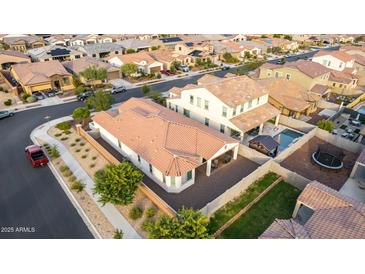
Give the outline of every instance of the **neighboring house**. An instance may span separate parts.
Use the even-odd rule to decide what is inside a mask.
[[[67,90],[71,90],[75,87],[72,84],[72,75],[68,72],[66,70],[59,61],[51,61],[47,62],[43,62],[20,64],[13,65],[10,70],[13,77],[22,87],[24,92],[31,95],[36,92],[43,91],[50,89],[55,89],[67,91]]]
[[[245,35],[241,34],[232,34],[234,35],[230,35],[225,38],[229,40],[231,41],[236,42],[246,41],[247,39],[247,37]]]
[[[278,79],[272,78],[268,78],[264,79],[258,80],[258,83],[269,92],[269,103],[271,104],[281,111],[281,114],[292,117],[298,119],[302,114],[307,116],[317,110],[317,102],[321,99],[321,95],[316,94],[305,89],[301,86],[292,81],[289,81],[283,78]]]
[[[346,53],[347,54],[352,56],[355,55],[360,55],[365,57],[365,46],[350,46],[346,45],[348,46],[341,46],[339,50]]]
[[[98,130],[102,138],[164,189],[168,192],[180,192],[195,183],[196,169],[202,165],[208,177],[211,172],[213,159],[226,154],[236,160],[239,146],[237,141],[217,131],[203,125],[191,119],[185,117],[147,99],[132,98],[115,108],[105,112],[100,112],[93,116],[91,127]]]
[[[206,42],[183,42],[185,43],[180,43],[175,46],[174,52],[178,54],[188,56],[190,57],[188,65],[193,65],[196,63],[197,59],[199,59],[204,62],[208,60],[212,62],[216,61],[215,60],[214,50],[212,45]]]
[[[150,50],[151,46],[152,45],[148,42],[143,40],[135,39],[126,39],[128,40],[124,40],[116,42],[116,44],[122,47],[123,51],[123,53],[126,53],[127,50],[131,49],[137,52],[137,51],[146,50]]]
[[[73,60],[81,58],[86,55],[85,53],[75,50],[71,48],[57,45],[49,45],[47,46],[28,50],[27,52],[32,59],[34,61],[38,62],[42,62],[54,60],[65,61]]]
[[[310,34],[292,34],[291,37],[292,35],[292,40],[294,41],[301,42],[305,42],[309,40],[311,36]]]
[[[88,56],[95,58],[104,58],[109,56],[109,55],[122,53],[123,50],[121,46],[115,43],[95,43],[91,44],[86,44],[82,46],[77,46],[73,48],[77,50],[84,53]]]
[[[192,63],[193,57],[190,56],[177,53],[172,49],[161,49],[153,51],[152,51],[148,53],[153,59],[163,64],[163,69],[166,70],[170,70],[171,66],[173,62],[179,62],[186,65],[191,65]]]
[[[72,39],[73,35],[64,35],[60,34],[62,35],[53,35],[50,37],[46,39],[47,43],[51,45],[64,46],[64,47],[69,46],[70,46],[70,40]]]
[[[314,55],[312,59],[312,61],[320,64],[330,69],[338,71],[343,71],[347,68],[353,68],[354,64],[354,58],[350,55],[342,51],[320,51]]]
[[[268,47],[271,48],[279,48],[283,51],[285,52],[290,51],[294,51],[298,49],[299,45],[297,42],[298,41],[291,41],[286,39],[280,38],[259,38],[261,39],[253,40],[253,41],[258,43],[262,43],[263,45]]]
[[[70,45],[73,46],[82,46],[91,44],[104,43],[111,43],[113,42],[113,38],[109,36],[92,34],[80,34],[82,35],[77,35],[70,40]]]
[[[169,98],[167,98],[167,106],[171,109],[195,120],[199,122],[240,140],[244,139],[244,134],[249,131],[258,129],[260,135],[265,122],[276,117],[275,123],[277,125],[280,111],[268,103],[269,96],[267,91],[255,81],[246,76],[242,76],[222,78],[207,74],[198,80],[198,84],[194,85],[190,84],[182,88],[175,87],[169,90]]]
[[[28,56],[20,52],[11,50],[0,50],[0,69],[7,69],[11,67],[9,66],[19,63],[29,63],[31,62],[31,58]]]
[[[316,181],[312,181],[305,188],[299,196],[293,214],[293,218],[288,220],[276,219],[263,233],[259,238],[264,239],[365,239],[365,204],[357,201],[338,192]]]
[[[293,62],[288,62],[282,65],[279,65],[267,63],[263,65],[259,68],[259,72],[258,79],[271,78],[284,78],[288,80],[292,81],[300,85],[307,90],[312,90],[316,85],[323,86],[328,86],[328,80],[330,76],[330,70],[317,63],[305,60],[300,60]]]
[[[242,41],[237,43],[242,46],[243,46],[243,51],[249,51],[251,54],[256,56],[261,55],[267,53],[268,46],[264,45],[265,44],[258,43],[254,41]],[[244,52],[243,53],[244,55]]]
[[[348,73],[344,71],[340,71],[332,70],[328,81],[328,85],[331,89],[332,91],[337,93],[341,93],[344,91],[352,90],[356,88],[358,86],[359,80],[357,76],[355,76],[352,72]]]
[[[240,59],[243,55],[244,57],[244,51],[243,46],[235,42],[233,42],[229,40],[224,40],[226,41],[215,41],[210,43],[213,45],[214,50],[214,54],[216,54],[217,55],[219,60],[224,60],[223,56],[225,53],[229,53],[234,57],[238,59]]]
[[[3,38],[3,43],[9,46],[9,48],[16,51],[25,52],[29,49],[37,48],[45,46],[45,44],[43,38],[38,36],[17,36],[19,37],[11,36],[7,36]]]
[[[173,49],[177,43],[179,43],[183,41],[180,37],[165,37],[167,38],[162,38],[151,40],[150,42],[152,46],[159,46],[162,48],[166,48]]]
[[[107,81],[120,78],[120,72],[119,68],[114,67],[109,64],[95,59],[91,57],[85,57],[85,58],[64,62],[62,64],[66,69],[68,71],[73,74],[78,75],[79,75],[80,79],[83,83],[87,83],[87,80],[83,78],[80,74],[80,72],[84,71],[86,69],[91,66],[95,66],[99,68],[103,68],[106,69],[107,73]],[[92,84],[99,84],[102,82],[98,80]]]
[[[130,54],[122,54],[112,55],[107,58],[106,57],[107,62],[117,67],[121,67],[122,65],[132,63],[138,65],[138,69],[143,72],[148,74],[153,73],[157,73],[163,70],[163,65],[162,63],[157,61],[153,58],[151,56],[149,53],[143,51],[139,52]]]

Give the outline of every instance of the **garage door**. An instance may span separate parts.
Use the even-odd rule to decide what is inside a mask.
[[[157,67],[152,67],[150,68],[150,72],[153,73],[160,72],[161,69],[160,66],[155,66]]]

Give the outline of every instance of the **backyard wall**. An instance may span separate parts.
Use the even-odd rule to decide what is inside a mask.
[[[238,154],[260,165],[264,164],[265,163],[271,159],[271,157],[264,155],[264,154],[257,151],[242,144],[240,144]]]
[[[275,173],[279,175],[288,183],[298,188],[299,189],[303,190],[305,187],[311,180],[308,179],[298,174],[283,167],[279,164],[273,161],[271,163],[270,170]]]
[[[279,123],[290,128],[291,128],[295,129],[304,133],[307,133],[311,131],[311,130],[316,127],[312,125],[300,120],[294,119],[293,118],[282,115],[281,115],[279,119]]]
[[[340,105],[330,102],[324,100],[320,100],[317,105],[319,108],[328,109],[336,111],[340,110],[339,109]]]

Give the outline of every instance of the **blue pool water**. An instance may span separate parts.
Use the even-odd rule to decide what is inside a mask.
[[[302,136],[303,136],[303,134],[296,131],[294,131],[290,129],[286,129],[274,136],[274,139],[279,143],[278,152],[280,152],[284,150],[296,139]]]
[[[365,115],[365,106],[361,106],[357,111],[358,113],[363,114]]]

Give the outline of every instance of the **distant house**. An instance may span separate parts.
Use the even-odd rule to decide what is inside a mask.
[[[106,57],[106,61],[114,66],[119,67],[123,66],[122,65],[131,63],[137,65],[139,70],[144,72],[148,74],[153,73],[157,73],[163,70],[163,65],[161,62],[157,61],[153,58],[151,56],[149,53],[141,51],[141,52],[134,53],[130,54],[120,54],[112,55],[107,58]]]
[[[207,74],[199,79],[197,85],[189,84],[182,88],[175,87],[169,90],[169,98],[167,98],[167,106],[171,109],[230,136],[238,139],[243,140],[245,134],[253,130],[257,130],[261,135],[265,123],[269,120],[274,119],[277,126],[280,114],[279,110],[269,104],[269,94],[264,88],[255,81],[246,76],[241,76],[222,78]]]
[[[115,43],[123,48],[123,53],[126,53],[127,50],[131,49],[137,52],[137,51],[146,50],[148,51],[151,47],[151,44],[148,42],[143,40],[135,39],[125,39],[127,40],[122,40]]]
[[[32,49],[41,47],[45,46],[45,44],[43,38],[38,36],[25,35],[23,36],[6,36],[2,39],[4,44],[8,45],[11,50],[19,51],[21,52],[25,52],[29,49]]]
[[[123,49],[121,46],[116,43],[111,43],[107,42],[109,43],[99,43],[87,44],[82,46],[78,46],[72,47],[75,49],[86,54],[88,56],[95,58],[104,58],[109,56],[109,55],[122,53]]]
[[[76,60],[63,62],[62,64],[66,69],[69,72],[76,75],[80,75],[80,72],[84,71],[86,69],[91,66],[95,66],[98,68],[102,68],[106,69],[107,73],[107,79],[105,80],[111,80],[120,78],[120,72],[119,68],[113,67],[113,66],[109,64],[95,59],[91,57],[84,57],[86,58],[78,59]],[[80,76],[80,78],[83,83],[87,83],[87,80]],[[97,81],[97,82],[93,84],[100,84],[100,81]]]
[[[302,115],[309,115],[317,110],[317,105],[320,99],[321,99],[321,95],[312,92],[304,89],[304,88],[292,81],[289,81],[283,78],[276,79],[274,78],[265,78],[267,79],[258,80],[258,83],[269,92],[269,103],[271,104],[281,111],[281,114],[295,118],[298,118]]]
[[[163,64],[163,69],[166,70],[170,70],[171,66],[173,62],[178,62],[182,64],[189,65],[191,65],[193,61],[193,57],[179,53],[175,51],[172,49],[160,49],[153,51],[149,52],[149,55],[155,60]]]
[[[33,61],[40,62],[50,61],[53,60],[66,61],[78,59],[83,57],[87,55],[84,53],[68,47],[56,45],[49,45],[42,47],[28,50],[27,52],[32,59]]]
[[[338,192],[316,181],[312,181],[305,188],[299,196],[293,214],[293,218],[288,220],[277,219],[261,234],[260,239],[365,239],[365,204],[357,201]]]
[[[93,44],[102,43],[112,43],[113,41],[113,37],[108,35],[87,34],[86,34],[79,34],[81,35],[77,35],[71,39],[69,43],[70,43],[71,46],[81,46]]]
[[[174,53],[175,53],[189,57],[190,57],[189,62],[184,62],[188,65],[193,65],[196,63],[197,59],[199,59],[204,62],[209,61],[214,62],[216,58],[214,54],[214,50],[213,46],[209,43],[205,42],[183,42],[185,43],[180,43],[175,46]]]
[[[51,45],[64,46],[70,46],[70,40],[72,39],[73,35],[52,35],[52,36],[46,39],[47,43]]]
[[[240,34],[230,34],[232,35],[228,35],[227,34],[226,39],[231,41],[236,42],[246,41],[247,39],[246,35]]]
[[[168,48],[173,49],[177,43],[179,43],[183,41],[180,37],[166,37],[164,38],[160,38],[152,40],[150,42],[152,46],[159,46],[162,48]]]
[[[343,71],[347,68],[353,68],[354,64],[354,58],[350,55],[342,51],[320,51],[314,55],[312,59],[312,61],[320,64],[330,69],[332,69],[338,71]]]
[[[178,193],[182,191],[195,183],[197,169],[201,168],[209,177],[212,169],[212,161],[220,157],[225,156],[235,160],[238,154],[239,142],[219,132],[181,115],[147,99],[131,98],[114,109],[104,112],[100,112],[93,116],[91,127],[99,132],[101,137],[167,192]]]
[[[22,87],[24,92],[31,95],[36,92],[43,91],[50,89],[55,89],[67,91],[68,90],[72,90],[74,87],[72,83],[72,75],[68,72],[66,70],[59,61],[55,60],[56,61],[42,62],[33,63],[17,64],[12,66],[10,71],[13,77]]]
[[[214,54],[216,54],[217,55],[219,60],[224,60],[223,56],[225,53],[229,53],[234,57],[238,59],[244,56],[244,47],[239,44],[238,43],[227,40],[223,41],[215,41],[211,43],[213,46],[214,50]]]
[[[19,63],[29,63],[31,62],[31,58],[28,56],[20,52],[11,50],[0,50],[0,68],[3,69],[7,69],[11,67],[9,66]]]

